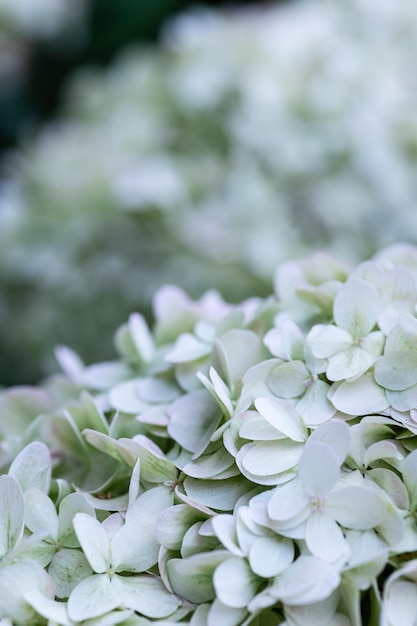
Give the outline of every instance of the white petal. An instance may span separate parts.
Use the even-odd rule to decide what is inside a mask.
[[[226,549],[234,555],[240,557],[244,556],[243,553],[238,544],[235,525],[235,520],[232,515],[220,514],[213,517],[212,522],[213,528],[218,538]]]
[[[307,381],[311,375],[302,361],[291,361],[280,364],[271,371],[266,380],[267,386],[273,394],[280,398],[293,398],[302,395],[305,391]]]
[[[336,411],[335,407],[329,400],[327,396],[330,386],[324,381],[320,380],[316,380],[308,387],[305,393],[296,405],[296,409],[303,419],[306,425],[310,427],[324,423],[332,417]]]
[[[297,606],[307,605],[324,599],[330,596],[333,591],[339,586],[340,580],[340,576],[336,568],[329,563],[313,556],[301,556],[282,573],[278,575],[269,590],[272,595],[286,604]]]
[[[327,444],[332,450],[336,456],[340,466],[344,461],[349,451],[351,439],[350,430],[349,426],[346,423],[339,420],[331,420],[321,425],[314,431],[311,434],[308,441],[308,445],[313,442],[319,442]]]
[[[386,610],[389,621],[389,626],[415,626],[417,615],[417,590],[415,582],[402,579],[394,581],[390,587],[385,600]]]
[[[23,491],[32,487],[36,487],[47,493],[50,487],[51,473],[51,456],[48,447],[43,443],[36,441],[26,446],[15,458],[9,469],[9,475],[14,477],[19,483]]]
[[[389,407],[389,403],[384,389],[375,382],[373,372],[367,372],[355,380],[350,382],[345,381],[339,384],[333,385],[330,389],[329,398],[336,409],[344,413],[357,416],[381,412]]]
[[[305,537],[306,543],[310,551],[313,555],[330,562],[334,563],[341,560],[346,561],[350,553],[350,548],[340,528],[333,518],[330,517],[326,512],[320,511],[316,511],[311,514],[306,523]]]
[[[105,574],[101,574],[88,577],[79,583],[72,592],[68,600],[67,608],[70,619],[76,622],[81,622],[85,620],[100,616],[120,606],[122,602],[118,587],[112,584],[112,580]]]
[[[93,517],[85,513],[77,513],[74,518],[73,524],[79,542],[88,561],[95,572],[100,573],[106,572],[109,569],[111,560],[110,541],[108,536],[102,525]]]
[[[375,380],[384,388],[394,391],[400,391],[411,387],[417,384],[417,350],[402,350],[398,351],[392,351],[387,353],[376,361],[375,366]]]
[[[153,356],[155,348],[153,338],[145,319],[140,313],[133,313],[129,316],[128,325],[131,337],[137,351],[144,363],[149,362]]]
[[[19,542],[23,535],[24,515],[24,500],[22,490],[19,484],[13,477],[6,475],[0,475],[0,559],[6,554]]]
[[[287,471],[296,466],[300,459],[304,445],[290,440],[283,440],[281,441],[271,441],[247,444],[240,450],[241,461],[244,468],[254,475],[264,476]]]
[[[231,557],[219,565],[214,572],[213,581],[218,599],[224,604],[232,608],[244,608],[255,595],[259,584],[259,580],[251,570],[245,559],[237,557]]]
[[[309,495],[315,498],[319,498],[324,496],[329,493],[339,478],[340,474],[340,465],[336,455],[332,449],[325,443],[312,441],[307,444],[305,448],[298,467],[299,476],[304,488]]]
[[[303,421],[294,407],[287,401],[276,398],[264,397],[266,398],[257,398],[255,402],[255,407],[264,418],[275,428],[281,433],[285,434],[289,438],[294,441],[301,442],[305,441],[307,437],[307,430]]]
[[[181,334],[176,341],[173,349],[168,352],[165,356],[166,360],[173,363],[182,363],[199,359],[209,354],[211,350],[211,346],[208,344],[199,340],[195,336],[190,333]]]
[[[25,595],[25,599],[35,610],[35,611],[48,620],[61,626],[73,626],[72,622],[68,616],[66,604],[62,602],[58,602],[45,596],[39,590],[35,590],[28,591]]]
[[[277,536],[264,536],[257,539],[253,544],[249,554],[249,563],[252,570],[255,574],[264,578],[270,578],[284,571],[292,562],[294,558],[294,543],[288,539]]]
[[[56,512],[55,506],[50,498],[42,491],[36,488],[31,488],[24,494],[25,506],[25,526],[33,533],[47,534],[54,540],[58,540],[58,516]]]
[[[88,502],[84,494],[78,492],[74,493],[71,493],[64,497],[59,505],[58,524],[58,532],[60,544],[66,547],[78,547],[79,543],[75,535],[73,524],[73,520],[77,512],[82,512],[94,517],[95,513],[93,507]]]
[[[373,364],[376,359],[370,353],[360,347],[352,346],[346,350],[330,357],[326,374],[330,381],[335,381],[352,378],[366,372]]]
[[[222,415],[222,411],[219,405],[209,392],[205,389],[201,389],[182,396],[171,405],[168,411],[170,421],[168,425],[168,433],[173,439],[187,450],[199,454],[203,451],[208,444],[211,436],[217,428],[220,419]]]
[[[272,491],[267,504],[267,512],[271,519],[278,521],[290,520],[300,514],[308,505],[309,499],[299,478],[298,477],[278,487]]]
[[[327,498],[327,510],[341,525],[347,528],[359,530],[365,530],[373,528],[382,523],[388,514],[387,508],[381,497],[371,489],[359,486],[348,486],[333,491]]]
[[[171,615],[181,604],[180,600],[173,594],[167,591],[160,578],[154,576],[140,575],[142,576],[124,577],[114,575],[114,583],[120,600],[120,604],[139,613],[151,618],[162,618]]]
[[[334,305],[334,316],[336,324],[340,327],[348,331],[353,337],[358,338],[368,334],[371,331],[375,324],[381,308],[379,295],[376,289],[370,284],[360,279],[351,278],[340,288],[335,298]]]
[[[312,354],[317,358],[327,358],[342,351],[344,351],[351,347],[353,342],[351,335],[347,331],[332,325],[324,326],[324,327],[315,337],[312,342],[311,347]]]
[[[194,625],[193,617],[190,626],[220,626],[237,626],[242,623],[247,613],[247,609],[234,609],[223,604],[216,598],[210,607],[206,622],[196,623]]]
[[[125,524],[115,533],[111,541],[111,553],[112,567],[117,571],[143,572],[157,563],[159,549],[160,545],[155,536],[155,530],[156,522],[161,512],[172,505],[173,497],[168,488],[161,486],[149,490],[140,495],[127,512]]]

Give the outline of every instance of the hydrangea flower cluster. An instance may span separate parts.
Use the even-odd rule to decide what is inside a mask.
[[[349,270],[323,253],[281,265],[275,275],[275,294],[265,299],[255,298],[230,306],[213,290],[194,302],[179,287],[165,286],[154,297],[155,325],[151,330],[140,313],[133,313],[114,335],[119,359],[87,366],[68,347],[58,347],[57,357],[63,371],[39,386],[9,388],[0,393],[0,625],[72,626],[79,624],[135,626],[188,624],[192,626],[362,626],[414,626],[417,612],[417,248],[401,243],[380,251],[374,258]]]
[[[28,336],[27,318],[19,324],[22,297],[18,287],[10,287],[10,308],[16,335],[12,355],[24,340],[28,350],[41,350],[37,337],[67,334],[64,340],[98,360],[101,342],[132,308],[144,309],[156,287],[171,281],[196,296],[213,284],[233,302],[270,288],[265,284],[277,263],[298,256],[319,245],[354,264],[372,255],[380,247],[401,239],[417,241],[415,210],[416,187],[417,105],[413,60],[417,53],[417,12],[414,0],[345,0],[304,0],[229,14],[212,11],[186,14],[168,28],[160,49],[127,52],[108,72],[86,70],[73,81],[62,117],[25,148],[17,167],[20,172],[4,192],[0,215],[0,269],[3,283],[23,285],[30,296],[32,336]],[[82,337],[68,330],[81,309],[89,309],[93,322]]]

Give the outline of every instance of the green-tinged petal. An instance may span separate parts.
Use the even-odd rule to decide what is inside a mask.
[[[51,456],[48,447],[43,443],[36,441],[26,446],[16,457],[10,467],[9,471],[9,475],[14,477],[19,483],[23,491],[32,487],[36,487],[47,493],[50,487],[51,473]]]
[[[130,577],[123,577],[115,575],[112,581],[119,599],[121,605],[137,612],[151,618],[161,618],[166,617],[174,613],[181,604],[180,600],[166,589],[159,577],[145,575]]]
[[[402,391],[391,391],[387,390],[386,393],[387,399],[393,409],[402,412],[413,410],[417,405],[417,384]]]
[[[293,542],[288,539],[277,536],[266,536],[256,539],[251,548],[249,554],[249,563],[252,570],[255,574],[264,578],[270,578],[275,576],[285,570],[293,561],[295,552]]]
[[[349,486],[339,488],[327,496],[327,511],[344,527],[356,530],[365,530],[373,528],[382,523],[388,514],[387,507],[382,498],[375,492],[368,488],[360,486]]]
[[[301,482],[308,495],[317,498],[322,497],[329,493],[336,483],[340,475],[340,464],[336,455],[332,449],[328,444],[315,441],[309,441],[305,448],[299,463],[298,471]]]
[[[73,590],[68,600],[67,608],[70,619],[76,622],[80,622],[100,616],[122,605],[122,600],[120,596],[120,590],[118,586],[113,584],[113,580],[105,574],[100,574],[88,577],[81,581]]]
[[[217,451],[201,456],[197,459],[186,464],[182,467],[182,471],[187,475],[196,478],[209,479],[223,472],[231,467],[234,463],[234,459],[227,450],[222,447],[217,450]]]
[[[0,559],[4,556],[14,547],[18,544],[22,537],[24,526],[24,499],[21,487],[15,478],[3,474],[0,478]]]
[[[200,521],[195,523],[185,532],[180,552],[182,557],[186,558],[195,554],[212,551],[214,549],[219,547],[219,540],[214,534],[205,534],[204,529],[205,522]]]
[[[156,523],[155,532],[157,540],[165,547],[172,550],[179,550],[186,532],[193,524],[206,518],[201,512],[185,504],[177,504],[166,508],[160,514]]]
[[[340,327],[348,331],[354,338],[358,338],[368,334],[374,326],[377,320],[381,307],[379,295],[376,289],[371,284],[356,278],[351,278],[340,288],[335,298],[333,308],[335,323]]]
[[[294,398],[302,395],[306,389],[306,384],[311,375],[302,361],[292,361],[283,363],[274,368],[268,376],[266,382],[269,389],[273,394],[280,398]]]
[[[320,359],[323,358],[327,358],[340,352],[349,349],[352,345],[353,342],[352,337],[347,331],[332,325],[328,325],[323,327],[315,336],[311,344],[311,349],[313,356]]]
[[[375,378],[378,384],[387,389],[393,391],[401,391],[409,388],[417,384],[417,350],[402,350],[398,351],[390,351],[376,361],[375,366]]]
[[[284,603],[295,606],[301,606],[318,602],[330,596],[333,591],[339,586],[340,580],[340,575],[336,568],[328,562],[313,556],[301,556],[282,573],[277,576],[273,584],[269,589],[269,593]]]
[[[27,490],[24,495],[25,509],[25,526],[33,533],[48,535],[55,541],[58,539],[58,516],[56,512],[55,506],[52,501],[44,492],[34,487]]]
[[[218,481],[214,480],[202,480],[187,477],[184,481],[184,489],[186,493],[191,499],[205,507],[221,511],[232,511],[239,498],[253,487],[245,478],[239,476]]]
[[[98,573],[104,573],[110,568],[111,559],[110,540],[105,530],[100,522],[90,515],[82,512],[76,514],[73,521],[74,528],[79,542],[83,551],[93,570]]]
[[[135,435],[133,439],[125,438],[121,438],[116,444],[120,454],[133,470],[139,457],[140,461],[140,472],[141,480],[152,483],[162,483],[170,480],[175,482],[178,472],[173,462],[166,458],[160,448],[149,438],[143,435]]]
[[[337,410],[350,415],[367,415],[384,411],[390,406],[384,389],[375,382],[373,371],[364,374],[355,380],[350,382],[346,381],[333,385],[329,391],[329,399]]]
[[[61,598],[68,598],[70,594],[77,584],[87,577],[91,576],[93,572],[86,558],[82,552],[76,549],[60,549],[54,556],[48,568],[48,572],[54,584],[56,597]]]
[[[270,441],[246,444],[241,449],[238,454],[245,469],[253,475],[265,476],[278,473],[284,472],[293,468],[297,465],[301,457],[304,446],[304,444],[288,440]]]
[[[330,357],[326,373],[329,380],[333,381],[337,381],[354,377],[364,373],[372,366],[375,361],[375,357],[361,347],[353,346],[343,351]]]
[[[155,527],[158,517],[164,510],[172,505],[173,495],[168,488],[161,486],[149,490],[140,495],[126,513],[126,522],[114,535],[111,541],[111,555],[112,567],[117,571],[143,572],[156,564],[160,545],[155,535]]]
[[[244,608],[255,595],[260,583],[259,579],[252,571],[245,559],[237,557],[231,557],[219,565],[214,572],[213,581],[217,598],[224,604],[232,608]]]
[[[213,573],[217,566],[230,557],[229,552],[220,550],[207,553],[196,554],[185,559],[172,559],[167,562],[167,570],[170,583],[174,592],[179,596],[191,602],[199,604],[213,600],[215,597],[215,591],[213,583]]]
[[[276,398],[265,397],[256,399],[255,406],[259,412],[272,426],[292,440],[298,442],[304,442],[307,437],[307,429],[303,421],[295,408],[287,401]]]
[[[307,546],[312,554],[326,561],[334,563],[346,561],[350,554],[350,548],[340,528],[334,519],[324,511],[317,510],[313,512],[306,521],[305,538]]]
[[[203,452],[209,442],[211,436],[217,427],[222,415],[222,411],[219,405],[210,393],[206,389],[201,389],[185,395],[176,400],[170,407],[167,412],[170,419],[168,426],[168,433],[173,439],[187,450],[196,454],[197,456]]]

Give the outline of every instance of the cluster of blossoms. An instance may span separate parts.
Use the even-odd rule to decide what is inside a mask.
[[[194,302],[179,287],[165,286],[154,295],[155,324],[151,330],[140,313],[133,313],[114,336],[119,359],[87,366],[67,346],[56,349],[62,372],[38,387],[13,387],[0,393],[0,626],[42,625],[139,626],[151,625],[228,626],[416,626],[417,611],[417,247],[399,244],[380,251],[374,258],[349,270],[323,253],[279,266],[275,275],[275,294],[265,299],[255,298],[230,306],[213,290]]]
[[[159,49],[131,51],[105,72],[85,71],[71,85],[62,117],[21,152],[18,173],[4,192],[0,213],[0,273],[3,284],[10,283],[10,300],[0,317],[12,316],[15,336],[4,337],[4,342],[34,350],[40,336],[69,334],[63,339],[96,359],[102,339],[134,306],[143,309],[157,286],[174,281],[196,297],[198,289],[213,285],[237,302],[258,290],[259,296],[276,264],[319,245],[354,263],[369,257],[379,248],[399,239],[417,240],[415,213],[417,134],[417,96],[414,67],[417,50],[417,9],[414,0],[345,0],[305,0],[232,13],[205,11],[183,15],[168,28]],[[69,330],[81,309],[90,311],[93,322],[83,336]],[[32,294],[24,306],[30,310],[32,335],[28,336],[27,318],[19,320],[22,298],[16,283]]]

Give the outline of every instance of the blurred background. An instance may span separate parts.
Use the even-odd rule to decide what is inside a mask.
[[[230,302],[271,293],[275,265],[320,248],[349,264],[371,257],[379,248],[403,240],[417,243],[417,79],[414,68],[417,49],[417,5],[414,0],[292,0],[277,2],[198,2],[173,0],[0,0],[0,385],[34,383],[56,369],[53,350],[56,344],[68,344],[88,363],[113,357],[112,334],[134,309],[141,311],[151,320],[152,294],[164,283],[175,283],[195,297],[214,287]]]

